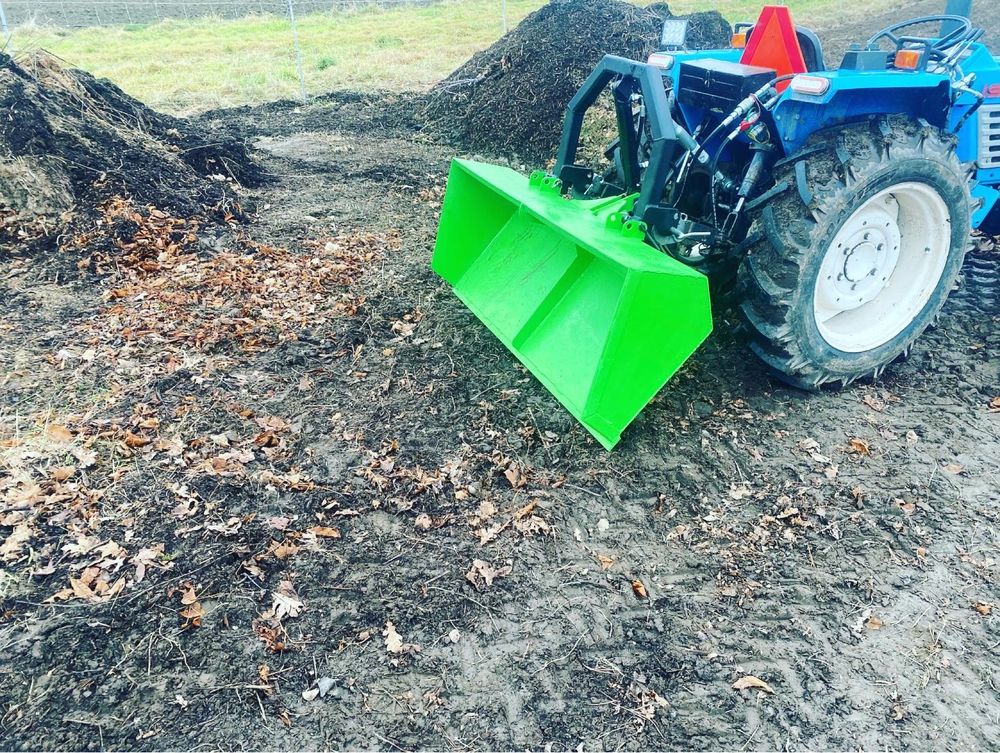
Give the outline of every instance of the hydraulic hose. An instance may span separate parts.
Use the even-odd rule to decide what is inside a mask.
[[[958,122],[954,129],[954,133],[959,134],[966,122],[978,111],[985,101],[984,95],[977,91],[971,88],[972,87],[963,81],[953,84],[953,88],[962,93],[968,94],[975,98],[975,103],[966,112]]]
[[[728,116],[714,128],[698,147],[693,156],[701,161],[699,156],[704,152],[705,146],[716,136],[727,129],[747,115],[753,107],[759,105],[762,99],[767,98],[777,84],[795,77],[799,74],[792,73],[776,77],[740,102]]]
[[[701,150],[698,143],[691,134],[678,123],[675,122],[675,130],[677,138],[684,149],[692,153],[693,157],[698,160],[701,164],[706,164],[709,160],[708,154]]]

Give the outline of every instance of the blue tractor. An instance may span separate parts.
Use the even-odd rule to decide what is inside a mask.
[[[827,68],[817,35],[793,24],[787,7],[766,6],[755,23],[737,25],[731,50],[686,51],[684,21],[666,21],[661,49],[644,62],[606,56],[569,104],[555,169],[526,178],[501,167],[457,160],[453,163],[433,264],[459,296],[606,447],[614,446],[622,430],[711,331],[710,299],[734,304],[751,333],[750,348],[779,379],[809,389],[876,376],[909,349],[935,318],[957,282],[973,229],[1000,230],[1000,63],[980,41],[984,33],[970,22],[971,0],[949,0],[944,14],[904,20],[851,47],[837,68]],[[577,161],[585,114],[609,88],[619,135],[606,151],[606,168]]]

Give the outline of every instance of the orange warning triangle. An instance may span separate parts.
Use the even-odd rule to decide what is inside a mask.
[[[740,60],[741,63],[773,69],[780,76],[792,73],[804,73],[807,69],[789,9],[784,6],[764,6],[751,34]],[[785,81],[776,86],[781,92],[791,82]]]

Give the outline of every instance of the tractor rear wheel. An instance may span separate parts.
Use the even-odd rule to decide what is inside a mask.
[[[907,352],[936,317],[955,284],[971,240],[970,170],[957,159],[952,136],[922,121],[914,122],[894,117],[822,131],[795,156],[778,164],[774,177],[778,194],[763,207],[748,234],[748,251],[739,272],[740,312],[751,333],[750,349],[783,381],[812,390],[830,382],[846,385],[862,377],[877,377],[891,362]]]

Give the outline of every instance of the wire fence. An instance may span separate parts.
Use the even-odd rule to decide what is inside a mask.
[[[213,20],[226,21],[247,18],[287,25],[288,61],[294,60],[297,94],[303,99],[308,99],[307,78],[303,63],[303,49],[299,25],[311,14],[344,14],[375,9],[393,9],[436,5],[441,0],[0,0],[0,30],[3,36],[2,51],[12,54],[32,50],[37,37],[53,34],[64,35],[75,30],[102,28],[133,30],[172,20]],[[496,0],[497,25],[505,34],[508,29],[506,0]],[[292,94],[279,81],[275,86],[275,95],[280,96]],[[324,57],[315,61],[321,69],[331,61]],[[396,38],[389,35],[384,38],[376,37],[373,42],[392,41]],[[334,15],[331,22],[336,24],[343,16]]]
[[[0,0],[0,16],[5,15],[10,29],[27,24],[68,28],[146,24],[169,19],[188,19],[207,16],[229,19],[238,18],[253,14],[266,14],[284,15],[292,12],[301,16],[309,13],[352,10],[374,7],[397,7],[403,5],[429,5],[437,0],[293,0],[291,12],[287,0]]]

